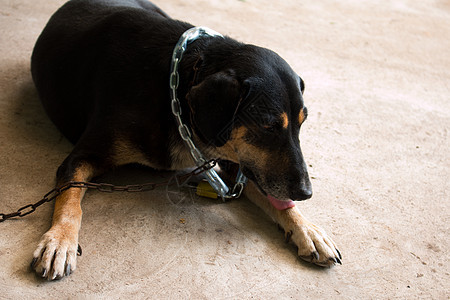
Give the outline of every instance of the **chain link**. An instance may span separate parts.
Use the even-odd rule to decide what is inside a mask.
[[[196,176],[204,172],[213,168],[217,164],[217,160],[212,159],[188,173],[177,176],[177,180],[173,180],[171,179],[163,182],[153,183],[148,183],[129,185],[116,185],[105,183],[100,183],[76,181],[71,181],[53,189],[44,195],[42,199],[35,203],[26,205],[20,208],[16,211],[8,214],[0,213],[0,223],[12,218],[19,217],[23,217],[34,212],[37,208],[45,203],[52,201],[62,193],[71,188],[78,188],[95,189],[101,192],[107,192],[109,193],[118,191],[134,193],[135,192],[143,192],[153,190],[159,187],[164,186],[172,185],[176,182],[188,180],[187,179],[192,176]]]
[[[222,35],[206,27],[194,27],[183,33],[173,50],[169,82],[171,94],[171,105],[172,111],[178,126],[178,130],[181,137],[189,148],[192,157],[197,166],[203,165],[206,160],[201,153],[192,140],[192,135],[190,130],[187,125],[183,123],[181,116],[182,112],[181,108],[181,104],[177,96],[177,89],[179,85],[180,76],[178,71],[180,62],[181,62],[183,55],[187,48],[188,44],[203,36],[214,37],[216,36],[223,37]]]
[[[171,104],[172,112],[178,126],[178,130],[181,137],[187,146],[194,161],[197,166],[203,165],[206,161],[206,159],[199,149],[195,145],[192,139],[192,134],[189,128],[183,122],[181,116],[182,112],[180,102],[177,96],[177,90],[180,80],[180,76],[178,71],[180,63],[189,43],[191,43],[201,37],[224,37],[220,34],[206,27],[194,27],[183,33],[173,50],[172,57],[169,83],[170,87]],[[230,189],[213,169],[210,169],[205,172],[206,179],[213,188],[224,201],[227,199],[236,198],[240,195],[243,188],[246,182],[244,175],[241,175],[241,182],[237,182],[230,191]]]

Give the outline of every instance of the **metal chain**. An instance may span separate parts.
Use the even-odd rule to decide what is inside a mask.
[[[177,182],[186,180],[189,177],[198,175],[213,168],[217,164],[217,160],[212,159],[188,173],[178,176],[176,180],[171,179],[163,182],[155,183],[148,183],[129,185],[116,185],[105,183],[99,183],[76,181],[71,181],[53,189],[44,195],[42,199],[35,203],[26,205],[20,208],[16,212],[8,213],[0,213],[0,223],[12,218],[19,217],[23,217],[34,212],[37,208],[45,203],[52,201],[62,193],[71,188],[80,188],[95,189],[101,192],[113,192],[117,191],[132,192],[141,192],[153,190],[158,187],[171,185]]]
[[[177,95],[177,90],[179,83],[179,75],[178,70],[180,62],[188,44],[203,36],[215,37],[216,36],[223,37],[222,35],[206,27],[195,27],[188,30],[182,35],[174,49],[172,57],[170,80],[171,100],[171,106],[172,112],[177,122],[179,134],[190,150],[190,153],[198,168],[187,174],[177,177],[182,180],[185,177],[197,175],[204,172],[209,183],[223,200],[234,198],[238,198],[241,194],[248,180],[239,169],[235,184],[230,191],[229,187],[225,184],[218,174],[212,168],[218,163],[214,159],[207,161],[203,155],[192,140],[192,135],[188,127],[182,122],[181,115],[181,105]],[[35,211],[37,207],[52,201],[64,191],[71,188],[79,188],[96,189],[101,192],[112,192],[116,191],[135,192],[140,192],[153,190],[158,187],[171,184],[169,179],[169,181],[158,183],[148,183],[133,185],[118,186],[114,184],[73,181],[68,182],[50,191],[40,201],[22,207],[15,212],[7,214],[0,212],[0,223],[12,218],[19,217],[23,217]]]
[[[181,104],[177,95],[177,90],[180,80],[178,69],[184,53],[186,50],[189,43],[191,43],[201,37],[219,37],[223,38],[223,35],[206,27],[193,27],[184,32],[174,48],[172,55],[171,67],[169,84],[170,86],[171,108],[177,124],[179,133],[181,137],[187,146],[194,161],[197,166],[202,165],[206,160],[204,156],[201,152],[195,145],[192,139],[192,134],[187,125],[183,123],[181,116],[182,115]],[[217,193],[223,200],[235,198],[239,197],[247,181],[247,179],[240,170],[234,186],[230,189],[213,169],[210,169],[205,172],[206,179]]]

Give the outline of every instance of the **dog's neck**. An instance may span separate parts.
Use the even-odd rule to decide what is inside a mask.
[[[184,55],[179,67],[179,77],[178,98],[180,102],[182,111],[181,117],[184,124],[186,124],[192,133],[194,143],[202,152],[208,158],[218,158],[227,159],[232,161],[236,160],[226,154],[231,151],[223,151],[206,143],[196,134],[196,129],[192,120],[192,111],[186,98],[186,96],[193,87],[201,83],[208,76],[227,68],[227,60],[232,59],[229,52],[222,52],[215,49],[225,49],[224,44],[230,45],[231,44],[241,45],[240,43],[229,38],[214,38],[209,37],[205,38],[200,38],[189,45]],[[184,143],[178,135],[180,145]],[[189,153],[189,149],[185,145],[184,150]],[[207,62],[220,61],[220,64],[212,63]]]
[[[177,90],[177,95],[180,102],[182,114],[181,115],[182,122],[189,128],[192,134],[192,139],[195,144],[206,157],[215,157],[217,153],[205,145],[197,135],[193,127],[192,116],[192,112],[188,102],[186,96],[192,87],[200,83],[199,74],[203,65],[203,56],[212,39],[213,38],[200,38],[189,44],[184,54],[178,70],[179,78],[179,84]],[[170,143],[173,149],[172,153],[173,167],[174,169],[191,167],[195,164],[190,153],[190,149],[186,146],[176,128],[175,126],[170,138]]]

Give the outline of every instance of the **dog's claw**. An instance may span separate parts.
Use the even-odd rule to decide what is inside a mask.
[[[46,268],[45,268],[44,268],[41,273],[41,277],[45,278],[46,276],[47,278],[48,272]]]
[[[337,257],[335,258],[338,264],[339,263],[341,266],[342,264],[342,263],[340,259],[340,258]]]
[[[63,276],[59,274],[55,271],[54,271],[52,276],[50,279],[50,277],[47,279],[52,280],[60,280],[62,277]]]
[[[67,276],[71,274],[71,264],[67,264],[65,268],[65,276]]]
[[[332,257],[328,259],[333,262],[335,265],[337,262],[336,258]]]
[[[309,262],[311,262],[312,258],[312,256],[298,256],[303,260]]]
[[[82,254],[82,249],[80,245],[78,244],[77,252],[77,256],[81,256]]]
[[[302,259],[309,262],[314,262],[316,264],[323,266],[327,265],[325,264],[321,264],[319,263],[319,259],[320,257],[318,252],[317,251],[313,251],[309,256],[298,256]],[[328,259],[332,261],[334,259],[332,258]]]
[[[284,231],[284,230],[280,224],[277,224],[277,226],[278,230],[283,231]]]
[[[335,249],[338,254],[340,260],[341,258],[342,260],[342,257],[340,252],[336,247]]]
[[[293,233],[292,230],[287,232],[286,231],[285,238],[285,243],[289,243],[289,242],[291,238]]]
[[[35,256],[32,260],[31,264],[30,265],[31,270],[34,270],[36,264],[38,260],[37,256],[36,258]]]
[[[313,251],[311,254],[312,257],[314,261],[314,259],[317,261],[319,261],[319,257],[320,259],[319,254],[317,251]]]

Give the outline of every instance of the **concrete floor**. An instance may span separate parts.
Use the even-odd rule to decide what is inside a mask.
[[[207,299],[211,298],[304,299],[450,299],[449,231],[450,215],[449,193],[450,187],[450,2],[446,0],[407,1],[397,0],[383,2],[354,0],[301,2],[294,0],[273,1],[263,0],[187,1],[168,0],[156,2],[172,17],[207,26],[243,41],[273,49],[285,58],[306,82],[305,99],[310,115],[302,130],[302,148],[310,168],[315,196],[311,199],[297,204],[304,214],[327,231],[338,245],[344,258],[342,266],[324,269],[299,261],[293,247],[284,243],[282,234],[273,223],[245,198],[225,204],[217,201],[197,198],[187,191],[161,189],[141,194],[105,194],[89,191],[83,204],[84,214],[80,240],[83,250],[76,272],[69,277],[57,282],[42,281],[27,270],[36,244],[50,225],[52,205],[48,204],[23,219],[0,223],[0,299],[167,298]],[[53,126],[44,114],[31,81],[29,61],[34,42],[50,16],[64,1],[0,0],[0,213],[9,212],[41,198],[53,185],[55,171],[72,147]],[[119,183],[133,183],[170,178],[170,173],[159,173],[139,168],[127,167],[105,175],[100,181]]]

